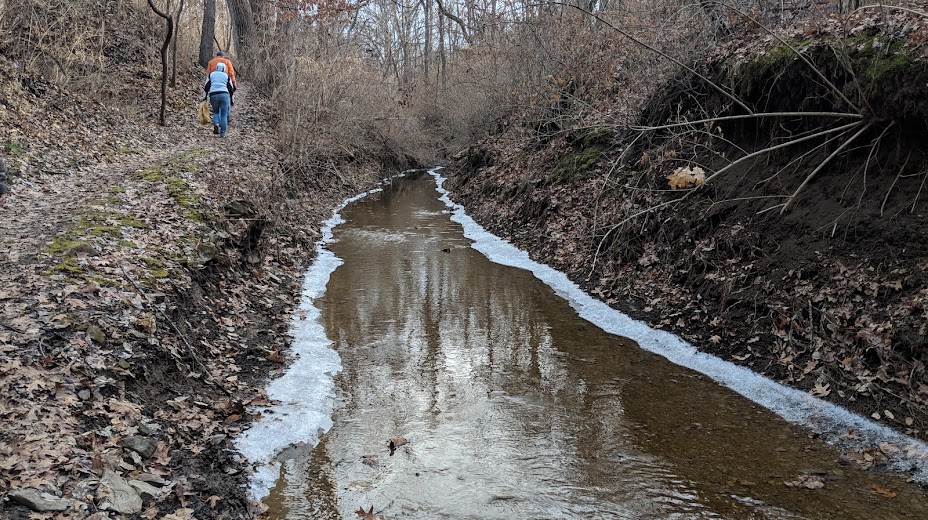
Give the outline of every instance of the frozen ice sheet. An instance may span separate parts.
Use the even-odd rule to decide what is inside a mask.
[[[281,377],[270,382],[267,391],[269,399],[278,402],[272,406],[261,409],[262,417],[236,440],[236,447],[254,466],[254,475],[251,482],[251,491],[253,499],[261,499],[269,493],[278,477],[281,464],[275,459],[279,453],[289,446],[300,443],[316,445],[321,435],[332,426],[331,416],[334,392],[334,376],[342,369],[341,360],[326,334],[320,319],[320,311],[313,302],[324,295],[330,276],[343,261],[325,247],[332,242],[334,227],[344,222],[339,213],[348,204],[383,190],[377,188],[345,200],[323,224],[321,237],[316,244],[317,257],[306,273],[303,283],[301,301],[291,320],[292,353],[294,360]]]

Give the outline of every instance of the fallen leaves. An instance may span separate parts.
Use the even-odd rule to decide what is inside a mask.
[[[789,487],[802,488],[815,490],[816,489],[821,489],[825,487],[825,481],[822,475],[807,473],[799,476],[796,480],[785,482],[785,485]]]
[[[817,397],[826,397],[831,393],[830,384],[820,382],[816,382],[815,386],[810,393]]]
[[[198,467],[205,480],[243,472],[242,459],[219,459],[249,417],[241,400],[221,399],[202,381],[211,375],[229,386],[244,401],[257,407],[272,404],[263,391],[252,387],[255,375],[268,376],[268,362],[283,363],[288,323],[286,311],[301,287],[287,283],[302,271],[308,253],[298,238],[265,234],[265,240],[276,240],[274,258],[254,257],[268,284],[254,278],[239,259],[235,235],[219,236],[223,227],[217,208],[232,185],[251,185],[249,174],[267,176],[269,166],[278,162],[260,132],[243,132],[232,152],[178,124],[162,129],[139,119],[137,109],[118,126],[73,123],[81,132],[58,132],[48,138],[18,133],[35,147],[19,156],[13,195],[0,210],[0,388],[0,419],[4,436],[0,446],[0,494],[15,489],[52,490],[78,510],[95,508],[101,474],[107,473],[120,491],[101,494],[115,507],[115,495],[140,496],[144,502],[143,518],[191,519],[194,509],[208,505],[220,516],[239,517],[233,510],[244,505],[193,488],[184,475]],[[132,154],[104,154],[112,163],[98,163],[96,158],[83,157],[73,163],[76,175],[47,177],[40,170],[84,148],[69,141],[84,134],[105,136],[104,148],[116,142],[136,149]],[[230,264],[206,273],[184,263],[205,242],[217,248],[213,263],[224,258]],[[328,202],[321,199],[305,206],[307,211],[328,211]],[[261,336],[254,339],[252,317],[263,319]],[[20,121],[42,125],[46,118],[26,114]],[[71,118],[71,110],[55,112],[57,118]],[[0,107],[0,127],[10,114]],[[265,125],[263,116],[256,115],[253,125]],[[207,226],[205,215],[219,219]]]

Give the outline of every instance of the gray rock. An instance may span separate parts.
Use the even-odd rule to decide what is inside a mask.
[[[70,504],[68,500],[31,488],[16,490],[11,491],[8,496],[14,501],[18,503],[40,512],[57,511],[63,511],[67,510]]]
[[[147,473],[142,473],[135,477],[135,481],[136,480],[152,484],[159,486],[166,486],[170,483],[168,481],[156,475]]]
[[[146,458],[151,457],[157,449],[157,440],[148,437],[138,436],[123,437],[119,442],[119,444],[124,447],[134,451]]]
[[[161,495],[162,491],[158,488],[146,482],[139,480],[129,480],[128,483],[131,486],[144,498],[154,499]]]
[[[161,428],[157,423],[139,422],[138,427],[140,432],[145,435],[154,435],[160,432]]]
[[[87,327],[86,333],[88,337],[96,343],[102,345],[107,342],[107,337],[100,327],[95,325],[91,325]]]
[[[100,481],[100,486],[98,490],[97,496],[100,501],[100,507],[101,509],[129,515],[138,513],[142,511],[143,502],[136,490],[117,474],[109,470],[104,470],[104,474]]]

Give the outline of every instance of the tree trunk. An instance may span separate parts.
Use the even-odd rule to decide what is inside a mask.
[[[437,5],[440,13],[457,24],[465,41],[472,43],[471,37],[466,27],[464,20],[447,10],[441,0],[436,0]],[[451,36],[449,33],[449,41]]]
[[[213,56],[213,42],[215,38],[215,28],[216,8],[215,4],[216,0],[204,0],[204,11],[200,42],[198,61],[201,66],[205,68]]]
[[[247,64],[249,59],[249,46],[255,41],[256,35],[255,19],[250,4],[248,0],[227,0],[235,46],[240,61]],[[236,69],[237,75],[240,69],[237,65]]]
[[[256,29],[256,36],[262,39],[266,37],[271,30],[271,22],[273,10],[275,4],[266,0],[250,0],[251,9]]]
[[[162,74],[161,91],[160,124],[166,127],[166,102],[168,82],[168,61],[167,57],[168,51],[172,39],[174,28],[173,18],[168,14],[159,10],[155,5],[153,0],[148,0],[148,3],[152,10],[160,17],[166,20],[166,28],[165,39],[161,49]]]
[[[185,5],[185,0],[180,0],[175,18],[172,48],[172,70],[170,84],[171,88],[176,88],[177,69],[176,65],[177,53],[177,48],[178,44],[181,19]]]

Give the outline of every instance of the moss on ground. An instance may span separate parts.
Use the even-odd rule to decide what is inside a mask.
[[[121,285],[120,278],[94,271],[93,266],[79,260],[75,252],[83,251],[92,256],[98,256],[97,247],[123,249],[137,249],[137,244],[126,234],[133,229],[142,229],[148,227],[137,215],[122,210],[127,189],[123,186],[115,186],[100,200],[95,201],[92,207],[77,213],[75,221],[72,226],[54,239],[44,251],[53,259],[45,274],[52,275],[64,275],[76,281],[94,281],[100,285]],[[135,181],[152,184],[148,189],[165,191],[178,206],[182,215],[189,220],[202,222],[203,218],[198,209],[202,203],[201,197],[185,178],[203,169],[196,159],[204,152],[197,150],[176,155],[166,162],[152,165],[136,173]],[[171,254],[156,249],[146,248],[146,256],[136,257],[146,268],[141,282],[148,287],[154,287],[161,280],[171,277],[173,268],[184,255]],[[176,241],[181,248],[189,239],[182,235]]]
[[[45,252],[50,255],[61,256],[69,254],[77,249],[87,243],[82,241],[72,239],[66,236],[56,237],[46,249]]]
[[[735,91],[742,95],[749,95],[756,84],[763,84],[769,78],[781,75],[798,57],[788,45],[780,44],[769,49],[765,52],[754,55],[747,61],[730,68],[728,72],[728,79]],[[797,50],[805,46],[794,46]]]
[[[153,165],[135,174],[137,179],[155,184],[163,184],[171,198],[183,209],[182,214],[187,219],[198,222],[203,222],[203,216],[197,209],[201,204],[200,197],[191,185],[177,174],[182,173],[190,175],[196,175],[202,172],[203,168],[198,160],[206,151],[197,149],[179,154],[163,163]]]
[[[80,214],[75,228],[75,232],[84,236],[101,237],[121,238],[123,227],[140,228],[147,227],[134,214],[112,211],[91,210]]]
[[[59,274],[61,273],[70,274],[81,274],[85,273],[85,269],[74,256],[69,256],[58,263],[50,267],[49,272]]]
[[[889,38],[880,33],[863,32],[846,39],[831,37],[817,40],[809,39],[788,41],[790,45],[816,64],[826,76],[839,85],[846,81],[840,76],[856,74],[861,84],[866,96],[893,91],[895,84],[905,75],[913,79],[907,82],[922,85],[928,82],[928,62],[916,51],[907,47],[904,38]],[[809,67],[804,63],[796,64],[799,58],[788,45],[779,44],[751,56],[745,61],[729,67],[726,75],[728,82],[739,95],[751,97],[755,89],[768,83],[794,66]],[[836,56],[844,56],[847,60],[842,64],[835,62]]]
[[[20,155],[26,152],[26,148],[20,144],[10,141],[8,141],[3,144],[3,149],[6,155],[13,156]]]
[[[572,148],[560,158],[548,175],[546,180],[552,185],[576,183],[586,177],[599,163],[608,145],[614,138],[614,132],[609,127],[598,127],[574,137]]]

